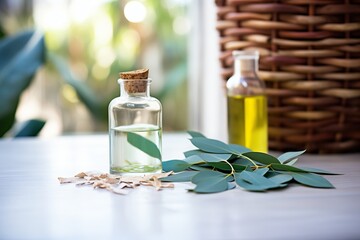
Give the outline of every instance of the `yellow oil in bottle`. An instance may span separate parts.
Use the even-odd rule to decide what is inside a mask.
[[[262,95],[248,96],[244,96],[239,95],[235,96],[228,96],[228,125],[229,143],[238,144],[249,148],[253,151],[264,152],[268,151],[268,135],[267,105],[267,101],[266,96]]]

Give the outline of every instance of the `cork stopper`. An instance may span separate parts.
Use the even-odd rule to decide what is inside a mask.
[[[148,75],[149,69],[140,69],[136,70],[127,72],[120,72],[119,75],[120,79],[126,80],[125,81],[124,85],[126,92],[131,93],[141,93],[146,92],[147,85],[147,81],[143,81],[147,79],[148,79]]]

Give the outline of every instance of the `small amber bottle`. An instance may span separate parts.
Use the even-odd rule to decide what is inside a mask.
[[[229,143],[238,144],[249,148],[253,151],[262,152],[268,152],[268,130],[267,99],[265,93],[265,85],[263,81],[261,81],[257,75],[259,55],[257,51],[233,51],[234,65],[234,75],[228,80],[226,85],[227,89],[228,130],[228,139]]]
[[[128,175],[132,175],[151,173],[160,173],[162,169],[161,159],[149,155],[140,149],[129,143],[127,137],[129,133],[134,133],[143,137],[153,142],[161,153],[162,129],[162,108],[161,104],[157,99],[150,96],[150,86],[151,80],[148,76],[148,69],[141,69],[136,71],[120,73],[120,78],[118,81],[120,85],[120,96],[112,100],[109,105],[109,124],[110,146],[110,173],[115,174]]]

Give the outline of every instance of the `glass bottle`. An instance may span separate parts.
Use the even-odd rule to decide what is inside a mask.
[[[110,173],[115,174],[128,175],[132,175],[152,173],[161,173],[162,169],[161,159],[155,158],[130,144],[127,139],[128,132],[135,133],[153,142],[161,152],[162,134],[162,108],[161,104],[157,99],[150,96],[150,84],[152,80],[150,78],[144,79],[121,79],[117,80],[120,85],[120,96],[111,101],[108,108],[109,114],[110,155]]]
[[[268,130],[267,99],[265,93],[265,85],[263,81],[261,81],[257,75],[258,67],[259,53],[256,51],[252,51],[233,51],[234,65],[234,72],[233,76],[229,78],[226,85],[227,89],[228,130],[228,139],[229,143],[238,144],[249,148],[253,151],[262,152],[268,152]]]

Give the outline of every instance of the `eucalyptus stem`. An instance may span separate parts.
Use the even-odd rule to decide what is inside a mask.
[[[241,154],[236,155],[239,157],[241,157],[249,161],[254,165],[255,169],[258,169],[260,166],[257,165],[253,160],[248,157]]]
[[[272,169],[271,164],[267,164],[269,165],[261,166],[257,165],[257,168],[256,166],[254,167],[255,169],[264,168],[271,168],[273,171],[273,167]]]
[[[231,169],[231,173],[228,174],[229,176],[234,174],[235,172],[235,171],[231,163],[230,164],[227,160],[223,161],[225,162],[229,165]]]

